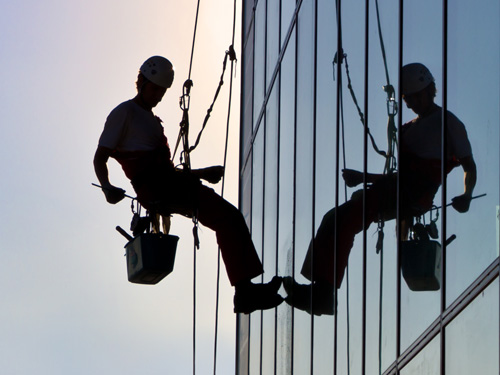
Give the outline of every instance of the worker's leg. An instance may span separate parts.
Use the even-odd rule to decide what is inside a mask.
[[[361,198],[355,198],[327,212],[324,216],[320,226],[314,239],[310,244],[301,272],[306,278],[312,281],[312,279],[325,281],[339,288],[343,279],[349,256],[354,241],[355,235],[362,230],[363,220],[363,204]],[[367,222],[368,227],[371,221]],[[336,276],[336,285],[334,282]]]
[[[254,278],[262,273],[263,269],[249,232],[243,217],[238,209],[214,192],[211,188],[201,185],[199,190],[197,206],[198,210],[197,215],[200,223],[215,231],[217,239],[226,268],[229,279],[232,285],[236,285],[240,281]]]
[[[366,190],[365,199],[365,206],[363,210],[363,195],[362,191],[355,192],[351,199],[338,207],[331,210],[325,214],[315,237],[311,243],[301,272],[306,278],[325,281],[340,288],[348,262],[349,255],[356,235],[363,230],[363,215],[365,215],[365,221],[366,229],[381,217],[387,220],[395,217],[396,207],[396,196],[397,178],[395,174],[387,176],[373,184]],[[312,255],[314,252],[314,261]]]
[[[356,234],[363,230],[364,225],[368,228],[372,222],[376,221],[380,216],[388,217],[394,212],[396,177],[385,179],[367,189],[365,199],[366,205],[363,204],[363,193],[355,193],[352,199],[338,207],[331,210],[325,214],[315,237],[311,242],[302,268],[301,273],[313,283],[309,285],[300,284],[290,277],[284,278],[284,285],[288,295],[286,299],[287,303],[297,308],[316,315],[333,314],[335,301],[333,300],[334,288],[340,286],[348,263],[348,259]]]
[[[243,280],[249,280],[261,274],[263,269],[257,253],[252,242],[250,234],[243,217],[238,209],[214,192],[214,190],[201,184],[198,178],[190,173],[179,172],[168,175],[159,174],[151,176],[140,185],[135,184],[135,188],[142,204],[147,208],[153,208],[164,214],[176,213],[191,217],[195,213],[200,223],[215,231],[230,282],[234,285]],[[153,205],[148,205],[149,201],[157,202]]]

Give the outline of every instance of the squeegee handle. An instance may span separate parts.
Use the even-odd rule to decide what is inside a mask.
[[[110,190],[106,188],[105,188],[100,185],[93,183],[91,184],[94,186],[100,188],[104,190]],[[123,195],[126,197],[134,200],[135,198],[126,194]]]
[[[478,195],[470,198],[470,200],[471,200],[483,197],[487,195],[488,194],[485,193]],[[449,203],[445,206],[448,207],[450,206],[454,203],[452,202],[450,203]],[[442,207],[437,207],[440,208]]]
[[[122,228],[119,225],[118,227],[117,225],[116,230],[121,234],[129,241],[133,240],[134,238],[130,235]]]

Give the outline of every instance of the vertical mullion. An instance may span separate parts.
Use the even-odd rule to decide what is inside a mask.
[[[279,57],[277,64],[279,64],[279,69],[276,83],[277,85],[277,128],[277,170],[276,172],[277,176],[276,199],[276,231],[275,242],[276,246],[275,259],[275,275],[278,275],[279,267],[279,242],[280,200],[280,164],[281,160],[280,156],[281,134],[281,60]],[[278,308],[275,309],[274,356],[274,373],[277,373],[278,331]],[[281,56],[281,30],[282,24],[281,20],[282,16],[282,1],[279,0],[278,13],[278,46],[279,56]]]
[[[264,248],[265,240],[265,216],[266,191],[265,187],[266,171],[266,161],[267,125],[267,113],[266,109],[268,101],[267,78],[267,63],[268,20],[268,11],[267,4],[268,0],[260,0],[265,4],[261,5],[264,7],[264,58],[263,76],[264,86],[264,104],[262,110],[261,123],[259,127],[263,133],[263,149],[262,192],[262,213],[261,230],[262,234],[261,239],[261,250],[262,263],[264,270],[265,264],[265,246]],[[263,335],[264,315],[264,311],[260,309],[260,367],[260,375],[263,371]],[[262,273],[261,280],[264,283],[264,276]]]
[[[297,95],[297,82],[298,74],[297,70],[298,60],[298,29],[299,25],[298,16],[298,8],[300,4],[298,2],[295,12],[296,15],[295,20],[295,41],[294,81],[294,107],[293,152],[293,209],[292,216],[293,214],[292,245],[292,275],[295,280],[296,250],[296,238],[297,196],[296,189],[297,191],[297,104],[298,100]],[[295,322],[295,309],[292,308],[291,317],[292,332],[291,343],[291,375],[294,375],[294,364],[295,332],[294,328]]]
[[[342,42],[341,13],[341,0],[336,0],[337,28],[337,76],[338,78],[336,86],[336,158],[335,181],[335,207],[338,207],[339,201],[339,179],[340,151],[340,128],[341,94],[342,72],[341,67],[343,56]],[[334,350],[333,357],[334,363],[333,367],[334,375],[337,374],[337,362],[338,326],[338,314],[336,310],[338,294],[337,283],[337,267],[334,267],[334,308],[335,312],[334,317]],[[337,236],[335,232],[334,256],[335,264],[337,263],[336,256],[337,258],[336,243]],[[335,226],[334,231],[337,232],[337,221],[335,217]],[[337,215],[337,210],[335,210],[335,215]]]
[[[365,115],[364,132],[363,157],[363,230],[363,240],[362,279],[362,343],[361,374],[365,375],[366,371],[366,288],[367,284],[366,281],[367,271],[366,267],[367,255],[367,242],[366,203],[367,178],[368,162],[368,91],[368,84],[369,48],[369,0],[365,0],[365,44],[364,89],[364,111]]]
[[[448,39],[448,0],[443,0],[443,58],[442,101],[442,134],[441,144],[442,142],[441,165],[442,195],[442,221],[441,230],[442,234],[441,283],[440,330],[440,375],[446,375],[446,335],[443,319],[443,315],[446,309],[446,273],[447,259],[446,255],[447,251],[446,247],[447,227],[447,208],[446,210],[447,194],[446,165],[447,161],[447,87]]]
[[[401,273],[401,231],[397,230],[397,249],[396,264],[397,268],[396,273],[396,351],[396,373],[399,374],[399,358],[401,354]],[[399,41],[398,62],[398,102],[402,104],[402,76],[401,71],[403,63],[403,45],[404,7],[403,9],[404,0],[399,0]],[[401,206],[400,183],[400,174],[398,169],[397,180],[397,227],[401,229],[400,204]],[[398,121],[398,141],[397,143],[398,151],[397,155],[398,159],[398,166],[400,166],[400,152],[399,147],[401,143],[402,116],[399,110]]]
[[[315,220],[316,188],[316,147],[317,125],[317,66],[318,36],[318,1],[314,0],[313,4],[314,8],[314,37],[313,68],[313,137],[312,141],[313,143],[312,151],[313,155],[312,166],[312,209],[311,232],[312,238],[314,238],[315,228]],[[311,364],[310,369],[311,375],[314,375],[314,314],[311,314],[311,356],[310,360]],[[313,262],[312,268],[314,271],[314,256],[312,256]],[[312,282],[314,282],[314,272],[312,272],[313,278]],[[314,255],[314,244],[312,251]]]

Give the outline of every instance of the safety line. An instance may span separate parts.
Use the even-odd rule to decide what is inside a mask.
[[[189,154],[185,152],[188,147],[188,143],[189,121],[188,116],[190,95],[190,90],[192,86],[191,76],[197,28],[200,4],[200,0],[198,0],[197,4],[194,28],[188,76],[188,78],[183,87],[183,95],[180,102],[183,113],[183,118],[181,122],[181,127],[174,153],[174,156],[183,134],[184,141],[183,143],[187,167],[190,168],[190,161]],[[195,237],[194,241],[193,252],[193,322],[192,365],[193,375],[196,375],[196,284],[196,255],[197,241]],[[195,221],[196,216],[192,219]],[[196,228],[196,223],[194,229]]]
[[[214,332],[214,347],[213,370],[213,374],[216,375],[217,371],[217,360],[218,338],[218,320],[219,314],[220,280],[221,258],[221,254],[220,247],[218,247],[217,264],[216,289],[215,323]],[[225,187],[225,171],[227,160],[229,138],[230,120],[232,99],[233,81],[233,77],[234,63],[235,59],[231,59],[230,81],[229,86],[228,108],[227,112],[226,131],[223,164],[224,169],[221,188],[221,197],[224,197]],[[233,9],[233,17],[232,46],[234,46],[236,18],[236,9],[237,5],[236,0],[234,0]]]
[[[195,45],[197,29],[198,20],[200,4],[200,0],[197,1],[197,6],[195,20],[194,28],[192,45],[191,52],[189,69],[188,76],[188,80],[190,80],[191,76],[193,60]]]

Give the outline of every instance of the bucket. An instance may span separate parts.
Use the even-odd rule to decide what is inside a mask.
[[[129,282],[141,284],[156,284],[173,271],[177,244],[179,237],[160,233],[144,233],[130,240],[125,247],[126,253],[128,280]]]
[[[441,246],[439,242],[431,240],[411,240],[401,242],[402,270],[403,277],[411,291],[432,291],[439,290],[441,278]]]

